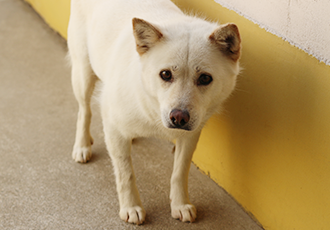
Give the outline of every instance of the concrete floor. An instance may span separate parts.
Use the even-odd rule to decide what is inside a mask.
[[[72,93],[70,81],[70,70],[65,60],[67,48],[65,40],[51,30],[37,14],[27,4],[20,0],[0,0],[0,175],[0,229],[182,229],[191,229],[254,230],[261,229],[224,190],[192,166],[189,186],[191,201],[197,206],[198,216],[196,223],[188,224],[171,218],[169,202],[169,184],[173,159],[171,152],[173,144],[155,139],[139,139],[134,142],[132,155],[142,201],[147,212],[146,223],[139,227],[121,221],[118,216],[119,209],[112,166],[103,141],[102,128],[97,106],[94,104],[94,116],[92,124],[92,134],[95,140],[93,148],[94,156],[89,164],[77,164],[71,158],[71,151],[74,139],[77,105]]]

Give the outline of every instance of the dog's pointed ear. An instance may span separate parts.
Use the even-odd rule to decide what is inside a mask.
[[[235,24],[225,24],[216,29],[209,37],[211,43],[215,44],[219,50],[227,56],[227,57],[236,62],[240,57],[241,49],[241,40],[238,28]]]
[[[156,27],[151,24],[141,19],[135,18],[134,17],[132,21],[133,25],[133,31],[136,43],[136,48],[138,53],[141,55],[148,51],[149,49],[155,45],[155,43],[159,41],[163,36],[163,35]]]

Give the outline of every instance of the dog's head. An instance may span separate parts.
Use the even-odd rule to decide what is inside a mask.
[[[192,131],[201,128],[210,116],[215,112],[220,110],[222,102],[230,95],[234,88],[236,83],[236,77],[239,72],[239,62],[241,46],[241,41],[237,26],[233,24],[228,24],[220,26],[205,21],[200,19],[192,18],[192,21],[186,21],[165,25],[155,25],[140,19],[133,18],[133,30],[136,43],[136,49],[140,56],[142,67],[142,80],[146,93],[150,95],[158,104],[159,108],[158,112],[163,125],[168,128],[174,128]]]

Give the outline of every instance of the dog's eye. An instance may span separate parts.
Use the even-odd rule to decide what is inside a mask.
[[[206,74],[201,74],[197,81],[197,85],[199,86],[202,85],[206,86],[204,85],[209,85],[213,80],[214,79],[210,76]]]
[[[164,81],[168,81],[167,82],[172,80],[172,75],[171,71],[167,70],[164,70],[160,72],[160,76]]]

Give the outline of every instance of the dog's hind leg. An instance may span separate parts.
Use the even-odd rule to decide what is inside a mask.
[[[79,18],[72,14],[69,25],[68,36],[68,44],[72,67],[72,83],[74,94],[79,105],[79,109],[77,122],[75,142],[72,154],[73,159],[77,162],[85,163],[91,158],[92,154],[91,147],[93,140],[90,134],[90,127],[92,112],[91,114],[90,102],[97,79],[91,67],[88,55],[86,41],[86,37],[81,28],[84,28],[80,24]]]
[[[178,138],[176,141],[176,146],[174,156],[174,166],[172,175],[171,180],[171,190],[170,194],[171,204],[171,208],[172,218],[179,219],[183,222],[194,222],[196,218],[196,208],[190,202],[188,192],[188,176],[192,157],[198,141],[200,133],[196,133],[189,136],[189,137],[185,136],[185,138]]]
[[[87,63],[73,63],[72,70],[72,83],[74,94],[78,102],[79,106],[78,116],[76,130],[76,137],[72,155],[73,158],[76,162],[85,163],[90,159],[92,155],[91,146],[93,144],[93,140],[90,133],[90,126],[92,113],[91,112],[90,103],[94,88],[97,77],[93,73],[90,67],[85,65]]]

